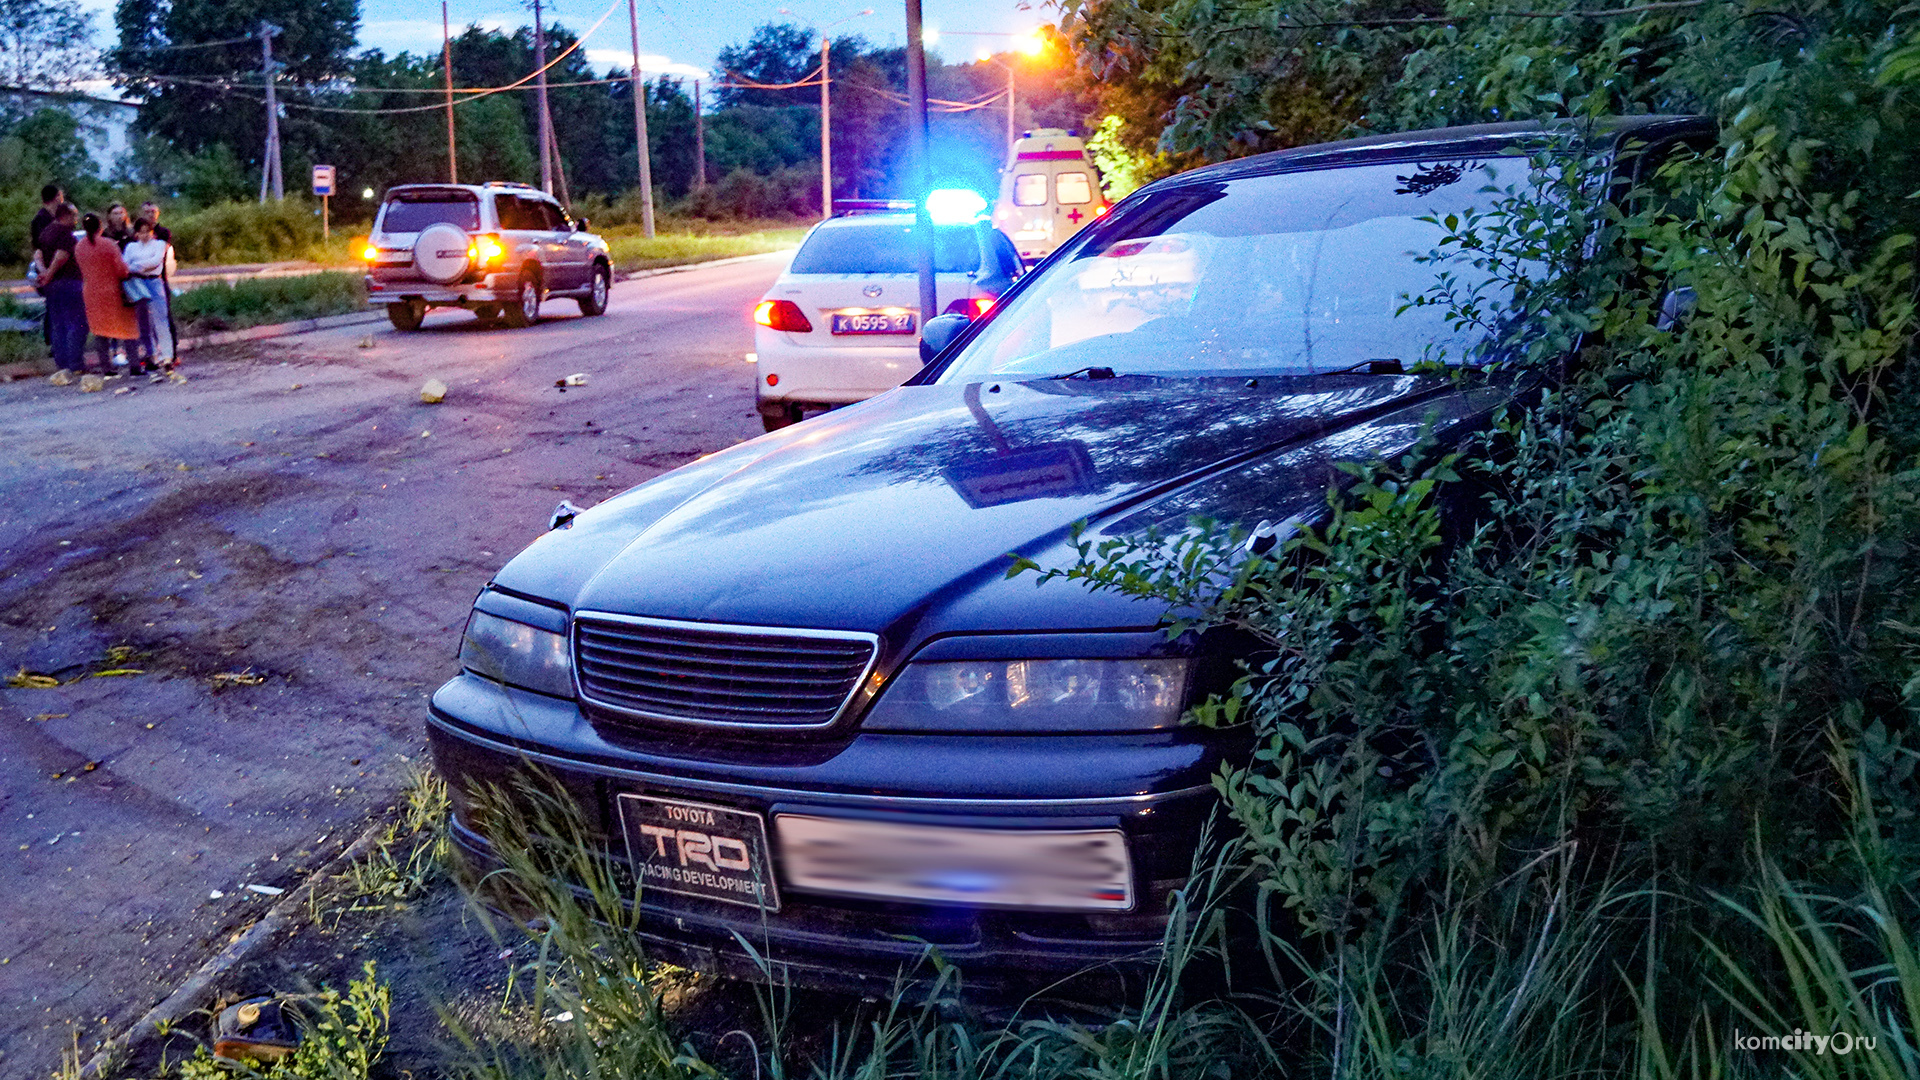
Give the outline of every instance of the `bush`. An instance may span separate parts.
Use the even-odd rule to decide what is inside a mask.
[[[232,284],[216,283],[185,290],[174,299],[173,316],[183,332],[210,332],[313,318],[365,310],[367,306],[363,277],[356,273],[328,272],[296,276],[248,279]]]
[[[164,218],[171,230],[177,257],[181,262],[218,263],[279,262],[313,258],[320,253],[322,230],[317,208],[302,199],[289,198],[283,201],[262,203],[238,202],[219,203],[193,213]]]
[[[677,215],[710,220],[738,220],[776,218],[793,219],[819,215],[820,209],[820,175],[817,168],[792,167],[765,176],[738,169],[711,186],[691,192],[673,208]]]

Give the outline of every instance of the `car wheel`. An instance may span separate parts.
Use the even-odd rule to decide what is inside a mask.
[[[796,404],[761,404],[760,409],[764,430],[769,432],[781,429],[799,422],[805,417],[802,407]]]
[[[386,305],[386,313],[394,328],[400,331],[409,332],[418,330],[422,324],[427,307],[424,301],[414,299]]]
[[[515,328],[525,328],[538,322],[543,291],[539,271],[530,267],[523,270],[518,280],[515,301],[505,307],[503,314],[508,325]]]
[[[578,303],[583,316],[598,316],[604,314],[607,309],[610,295],[611,277],[610,269],[605,264],[595,264],[588,294],[579,298]]]

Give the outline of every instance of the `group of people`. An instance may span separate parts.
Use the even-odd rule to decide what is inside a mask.
[[[115,375],[114,355],[121,352],[129,375],[170,372],[176,364],[169,284],[174,262],[170,231],[159,223],[159,207],[151,202],[142,203],[139,216],[130,219],[125,205],[114,203],[104,217],[90,212],[82,215],[58,185],[48,184],[42,191],[43,205],[30,224],[34,257],[29,276],[46,300],[46,332],[54,360],[62,371],[85,372],[87,339],[91,333],[101,375]]]

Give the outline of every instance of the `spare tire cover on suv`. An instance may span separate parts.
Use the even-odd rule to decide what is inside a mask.
[[[442,284],[449,284],[458,280],[467,270],[469,238],[464,231],[450,224],[439,223],[429,226],[420,232],[413,247],[413,263],[420,274],[430,280]]]

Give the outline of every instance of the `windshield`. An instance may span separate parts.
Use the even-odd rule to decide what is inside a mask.
[[[911,223],[881,221],[852,224],[834,224],[815,229],[796,253],[788,272],[795,274],[883,274],[906,275],[917,273]],[[979,244],[971,227],[935,227],[936,271],[940,273],[968,273],[979,269]]]
[[[412,198],[401,196],[387,202],[381,224],[381,231],[389,233],[405,233],[418,232],[433,224],[447,223],[468,232],[479,229],[479,212],[477,199],[469,195],[463,198],[444,194]]]
[[[1495,203],[1487,186],[1525,184],[1529,166],[1524,158],[1487,161],[1412,162],[1247,177],[1177,189],[1128,213],[1117,229],[1047,269],[993,319],[942,374],[941,382],[967,382],[997,375],[1061,375],[1099,366],[1119,374],[1182,375],[1280,372],[1292,374],[1337,371],[1379,360],[1473,360],[1486,332],[1449,326],[1446,305],[1403,308],[1450,273],[1457,296],[1487,285],[1488,275],[1462,260],[1423,264],[1449,231],[1433,221]],[[1503,299],[1511,290],[1504,287],[1480,299]]]

